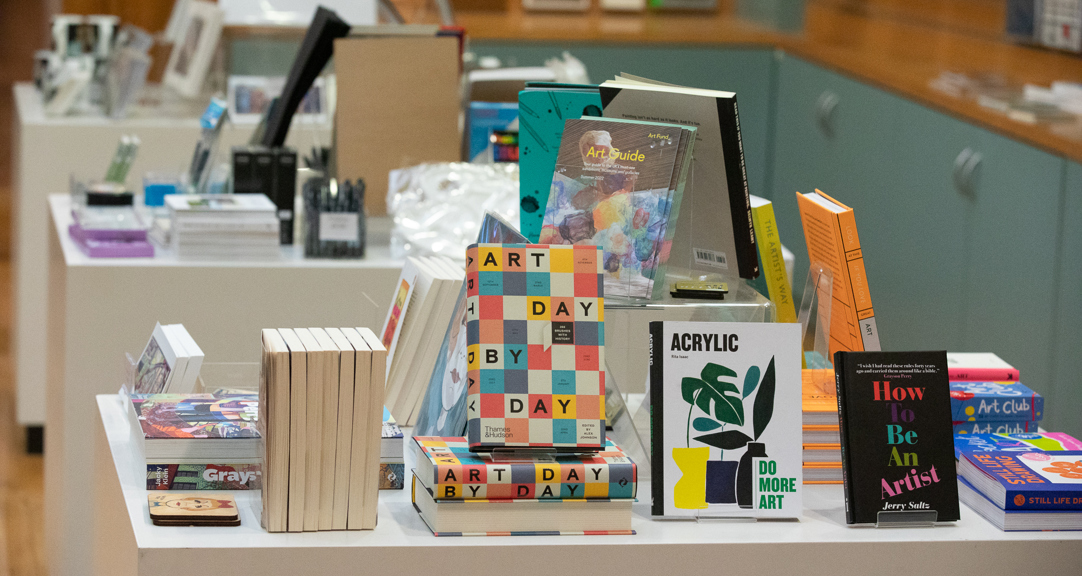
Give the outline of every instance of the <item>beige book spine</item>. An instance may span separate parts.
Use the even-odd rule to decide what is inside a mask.
[[[302,532],[305,507],[306,451],[307,411],[307,350],[295,332],[290,329],[278,329],[289,349],[290,361],[290,409],[289,454],[287,532]]]
[[[367,461],[367,445],[363,436],[366,428],[369,413],[367,404],[369,400],[368,390],[372,379],[372,351],[369,345],[355,328],[343,328],[343,333],[357,351],[355,367],[353,421],[347,518],[347,530],[359,530],[363,528],[363,508],[365,473],[365,465]]]
[[[338,390],[337,425],[335,443],[335,467],[334,471],[332,529],[343,530],[347,527],[350,468],[351,456],[355,375],[356,351],[340,329],[328,328],[327,332],[340,351]]]
[[[364,468],[363,514],[362,523],[363,529],[375,529],[377,521],[378,495],[378,472],[381,436],[381,417],[384,395],[387,351],[373,331],[367,328],[357,328],[358,332],[372,350],[371,382],[368,388],[368,419],[363,437],[367,444]]]
[[[305,502],[303,521],[304,531],[316,531],[319,527],[320,491],[322,456],[321,446],[322,442],[323,381],[324,359],[320,346],[308,329],[298,328],[294,330],[307,350],[307,383],[306,406],[307,410],[306,427],[305,478],[304,482]]]
[[[335,469],[339,388],[340,353],[337,345],[323,328],[310,328],[309,330],[322,348],[323,364],[322,426],[321,439],[320,500],[318,526],[320,530],[331,530],[333,516]]]

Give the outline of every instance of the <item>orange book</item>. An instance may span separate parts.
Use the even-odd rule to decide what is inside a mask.
[[[820,191],[804,194],[796,193],[804,231],[810,262],[818,262],[831,270],[833,279],[830,327],[830,356],[839,351],[877,351],[881,349],[858,234],[852,209],[842,204]]]

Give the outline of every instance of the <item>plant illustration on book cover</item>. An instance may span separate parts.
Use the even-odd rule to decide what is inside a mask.
[[[799,327],[794,324],[652,322],[650,327],[652,344],[650,390],[652,406],[653,515],[671,517],[717,516],[790,517],[800,516],[802,471],[800,407],[800,358]]]
[[[617,122],[583,118],[566,122],[540,238],[540,244],[585,244],[602,246],[605,250],[604,269],[608,295],[650,296],[657,261],[656,252],[664,236],[669,204],[673,201],[670,193],[682,131],[679,127],[643,123]]]

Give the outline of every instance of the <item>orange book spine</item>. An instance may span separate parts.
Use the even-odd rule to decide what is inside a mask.
[[[865,270],[864,261],[853,211],[851,209],[836,215],[846,267],[846,284],[852,299],[853,312],[856,316],[856,323],[859,333],[859,341],[864,351],[877,351],[881,349]]]

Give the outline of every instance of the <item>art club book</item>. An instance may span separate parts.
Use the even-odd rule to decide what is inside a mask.
[[[879,512],[936,511],[938,522],[959,520],[959,505],[953,446],[950,393],[945,352],[837,352],[834,357],[838,397],[846,519],[848,524],[877,523]]]

